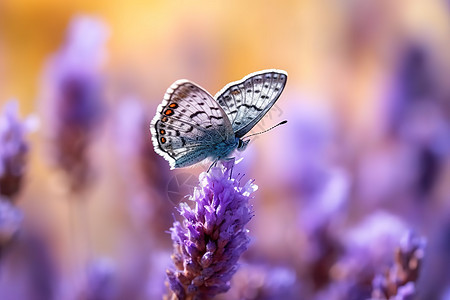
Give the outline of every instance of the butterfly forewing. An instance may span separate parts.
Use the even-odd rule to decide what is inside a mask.
[[[156,115],[152,122],[151,126],[153,141],[156,152],[168,160],[172,168],[190,165],[200,161],[211,155],[211,148],[224,141],[234,140],[234,135],[231,124],[226,114],[210,94],[194,83],[186,80],[178,80],[167,91],[163,101],[159,107]]]
[[[231,83],[224,87],[216,96],[217,101],[225,112],[229,119],[236,137],[241,138],[255,126],[269,110],[274,104],[283,91],[287,78],[287,73],[281,70],[272,69],[253,73],[243,78],[242,80]]]

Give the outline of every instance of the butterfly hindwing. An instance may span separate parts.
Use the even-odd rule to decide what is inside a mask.
[[[234,135],[231,124],[226,114],[210,94],[194,83],[186,80],[177,80],[167,91],[163,101],[159,106],[155,117],[152,122],[151,127],[153,142],[156,152],[168,160],[172,168],[190,165],[200,161],[210,156],[212,146],[227,140],[234,139]]]
[[[239,81],[233,82],[224,87],[221,91],[216,94],[215,98],[227,115],[229,119],[236,137],[241,138],[255,126],[269,110],[274,104],[283,91],[287,78],[287,72],[280,70],[273,69],[271,70],[266,70],[250,74]]]

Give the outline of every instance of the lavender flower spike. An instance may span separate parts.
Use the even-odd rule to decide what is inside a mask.
[[[13,197],[17,195],[20,189],[25,171],[26,165],[26,159],[28,152],[28,144],[25,138],[25,134],[32,129],[32,120],[29,118],[23,121],[20,120],[18,114],[18,101],[9,101],[6,104],[0,117],[0,195],[10,198],[11,202]]]
[[[408,232],[401,242],[400,246],[395,253],[395,264],[384,274],[379,274],[374,278],[373,283],[372,299],[382,299],[411,300],[415,298],[416,294],[415,284],[419,277],[426,247],[426,240],[418,236],[412,232]]]
[[[68,176],[70,186],[73,191],[80,191],[90,183],[93,175],[92,160],[89,153],[90,146],[101,125],[104,115],[104,90],[103,77],[101,68],[105,59],[105,46],[110,33],[106,24],[100,19],[92,16],[81,15],[73,18],[70,24],[66,41],[57,52],[48,61],[43,75],[42,94],[43,112],[46,122],[46,134],[50,142],[52,155],[55,165],[60,167]]]
[[[227,291],[230,287],[230,281],[237,268],[237,262],[240,256],[247,248],[249,242],[248,231],[244,227],[253,216],[252,207],[248,202],[251,197],[251,193],[258,189],[252,180],[240,187],[240,180],[231,177],[231,172],[234,165],[234,159],[223,163],[217,167],[213,167],[209,173],[203,172],[199,177],[200,183],[189,200],[195,201],[195,208],[191,209],[186,203],[181,203],[179,210],[184,219],[182,224],[176,221],[171,229],[171,233],[174,244],[174,252],[172,259],[177,270],[168,270],[167,274],[170,287],[172,291],[172,299],[206,299]]]

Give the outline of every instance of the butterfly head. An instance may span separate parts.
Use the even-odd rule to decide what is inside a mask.
[[[248,145],[249,141],[250,141],[249,139],[245,140],[245,141],[239,138],[237,138],[238,140],[237,150],[240,151],[244,151]]]

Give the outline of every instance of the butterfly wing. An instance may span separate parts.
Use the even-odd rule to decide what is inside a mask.
[[[234,135],[230,121],[224,111],[213,98],[210,94],[196,84],[186,80],[178,80],[167,90],[162,103],[158,106],[156,115],[152,121],[150,126],[153,144],[156,152],[165,158],[169,163],[172,169],[175,168],[188,166],[201,161],[211,155],[214,146],[221,142],[234,140]]]
[[[248,75],[241,80],[229,84],[216,94],[215,98],[225,112],[231,123],[236,136],[240,138],[250,131],[263,117],[267,113],[277,100],[281,94],[285,86],[287,79],[287,72],[280,70],[272,69],[253,73]]]

